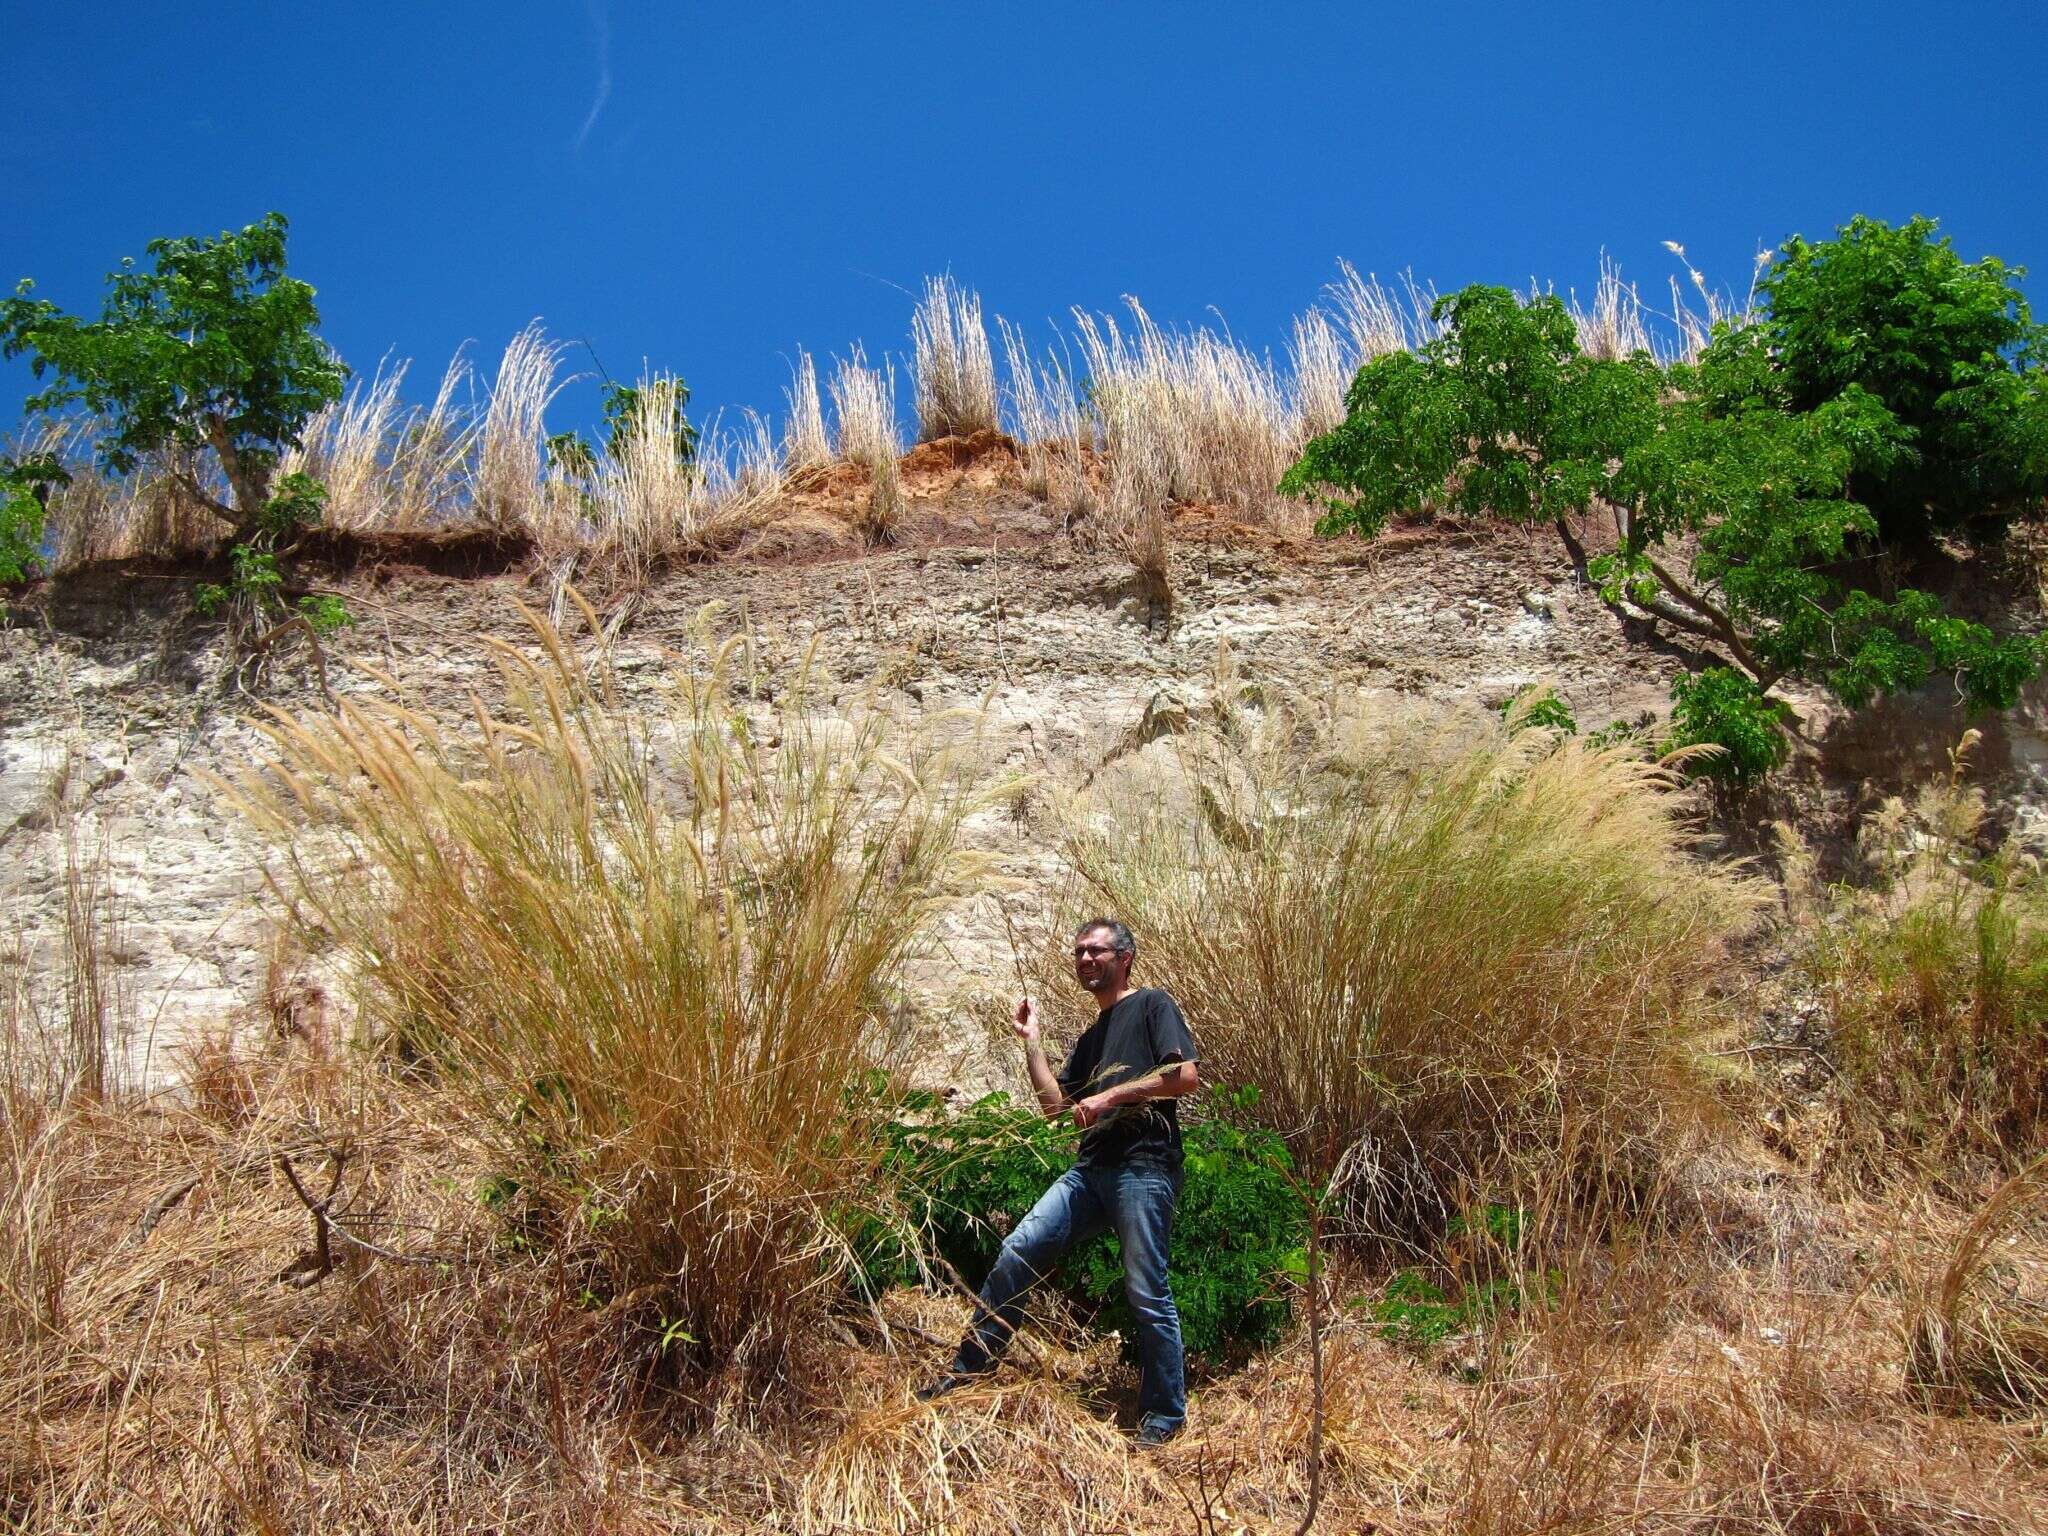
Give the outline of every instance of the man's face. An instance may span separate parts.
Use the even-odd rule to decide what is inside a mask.
[[[1075,939],[1072,952],[1077,981],[1093,995],[1111,991],[1121,986],[1129,970],[1130,958],[1115,951],[1112,935],[1105,929],[1087,929]]]

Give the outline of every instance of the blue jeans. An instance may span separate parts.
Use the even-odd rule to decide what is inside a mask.
[[[952,1370],[968,1375],[992,1369],[1022,1318],[1022,1295],[1050,1274],[1065,1250],[1106,1230],[1114,1230],[1123,1254],[1127,1298],[1137,1323],[1142,1373],[1139,1407],[1142,1422],[1167,1431],[1178,1428],[1185,1416],[1184,1358],[1178,1314],[1167,1282],[1168,1247],[1180,1180],[1177,1174],[1158,1167],[1072,1168],[1053,1184],[1007,1238],[982,1290],[973,1327],[961,1345]]]

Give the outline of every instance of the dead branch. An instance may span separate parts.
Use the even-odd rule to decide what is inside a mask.
[[[289,1155],[276,1153],[275,1162],[313,1222],[313,1247],[278,1276],[280,1281],[298,1288],[308,1287],[325,1277],[334,1267],[332,1243],[337,1240],[346,1246],[395,1263],[429,1266],[447,1262],[439,1256],[409,1254],[390,1249],[354,1234],[341,1224],[332,1207],[346,1169],[348,1154],[344,1149],[327,1148],[331,1171],[327,1191],[318,1201],[309,1193]]]

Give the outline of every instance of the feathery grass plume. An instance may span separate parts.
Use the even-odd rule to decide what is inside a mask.
[[[401,528],[418,528],[455,516],[481,436],[482,427],[473,410],[457,402],[458,391],[474,395],[474,372],[463,349],[458,349],[444,370],[431,406],[409,413],[389,451],[387,495],[393,521]]]
[[[1064,855],[1081,883],[1080,906],[1115,912],[1139,934],[1145,976],[1173,989],[1198,1022],[1207,1076],[1260,1089],[1260,1114],[1292,1141],[1303,1168],[1333,1179],[1356,1227],[1372,1239],[1413,1241],[1474,1200],[1521,1208],[1531,1233],[1627,1206],[1654,1169],[1658,1117],[1682,1098],[1689,1023],[1724,949],[1762,900],[1755,882],[1693,859],[1675,775],[1624,749],[1600,749],[1544,729],[1485,720],[1469,746],[1373,717],[1356,699],[1254,713],[1226,666],[1211,719],[1180,739],[1176,764],[1106,779],[1072,809]]]
[[[1590,310],[1578,305],[1575,294],[1569,307],[1577,330],[1579,349],[1589,356],[1604,361],[1618,361],[1638,353],[1656,353],[1636,287],[1622,280],[1619,265],[1603,252],[1593,305]]]
[[[1362,276],[1349,261],[1338,261],[1339,277],[1323,287],[1324,296],[1348,335],[1351,353],[1361,365],[1384,355],[1421,346],[1441,333],[1442,326],[1431,316],[1438,296],[1432,284],[1418,284],[1411,271],[1402,275],[1402,296],[1397,298],[1374,273]]]
[[[695,535],[704,473],[695,460],[679,454],[673,422],[685,395],[678,380],[667,376],[642,377],[635,386],[639,405],[619,422],[591,474],[592,490],[588,508],[594,557],[604,562],[620,562],[643,578],[660,558],[682,547]]]
[[[809,352],[799,348],[792,366],[792,382],[784,391],[788,410],[783,449],[783,463],[791,474],[828,465],[833,457],[832,442],[827,432],[815,360]]]
[[[1346,417],[1345,396],[1359,368],[1379,357],[1410,348],[1433,335],[1437,327],[1428,315],[1435,296],[1408,278],[1406,301],[1397,300],[1375,276],[1362,277],[1348,261],[1339,261],[1339,278],[1323,287],[1327,307],[1316,307],[1295,320],[1290,351],[1296,432],[1300,441],[1334,427]]]
[[[1330,316],[1317,307],[1294,319],[1288,351],[1293,380],[1294,406],[1299,428],[1306,435],[1318,435],[1340,424],[1346,416],[1345,396],[1358,368]]]
[[[1667,239],[1661,243],[1684,266],[1687,282],[1682,286],[1675,274],[1670,280],[1671,318],[1677,333],[1674,355],[1680,362],[1695,363],[1711,339],[1714,328],[1724,322],[1739,328],[1751,323],[1755,315],[1757,286],[1775,253],[1768,247],[1759,249],[1753,259],[1748,289],[1739,305],[1727,291],[1711,288],[1703,273],[1692,265],[1682,244]],[[1702,312],[1695,312],[1686,300],[1687,287],[1698,297]]]
[[[708,612],[663,718],[640,719],[620,708],[605,660],[586,661],[540,617],[528,615],[537,656],[493,642],[509,705],[460,734],[388,699],[298,719],[272,712],[278,772],[245,779],[232,798],[287,850],[296,913],[332,932],[367,982],[367,1010],[394,1055],[435,1076],[500,1163],[507,1197],[578,1281],[632,1324],[632,1347],[764,1383],[785,1378],[844,1265],[845,1217],[885,1200],[868,1074],[896,1066],[901,1043],[894,987],[902,963],[926,942],[928,919],[977,879],[982,864],[958,845],[961,820],[983,800],[965,789],[960,755],[937,744],[950,719],[911,729],[868,704],[825,719],[805,669],[770,679],[744,636],[713,643]],[[343,862],[319,861],[327,839],[339,839]],[[324,825],[308,828],[302,798],[318,805]]]
[[[1078,336],[1089,374],[1089,389],[1111,465],[1113,500],[1116,475],[1127,472],[1142,482],[1163,474],[1165,494],[1173,500],[1218,502],[1249,520],[1297,531],[1307,522],[1301,505],[1273,489],[1295,454],[1299,440],[1286,384],[1272,363],[1245,350],[1232,337],[1203,328],[1171,333],[1158,326],[1135,298],[1126,298],[1132,322],[1128,336],[1113,317],[1076,311]]]
[[[948,275],[926,278],[924,295],[912,314],[913,380],[920,441],[997,429],[998,403],[993,357],[978,294],[961,287]]]
[[[1833,1166],[1853,1179],[1878,1179],[1911,1169],[1949,1187],[1966,1187],[1986,1172],[2010,1174],[2048,1148],[2048,895],[2035,868],[2009,843],[1985,858],[1976,851],[1986,808],[1981,793],[1961,782],[1973,731],[1953,753],[1950,777],[1923,789],[1911,808],[1894,798],[1865,827],[1881,872],[1876,888],[1830,892],[1829,909],[1811,929],[1804,969],[1821,994],[1837,1072],[1831,1085],[1839,1126]]]
[[[476,463],[470,489],[472,516],[499,527],[526,528],[538,526],[543,520],[542,470],[545,413],[565,381],[557,381],[563,346],[547,340],[537,319],[515,334],[505,350],[484,411]]]
[[[1994,1276],[1997,1248],[2018,1227],[2048,1212],[2048,1153],[2036,1157],[1992,1191],[1953,1239],[1946,1264],[1919,1287],[1905,1314],[1907,1382],[1931,1400],[1950,1408],[2037,1412],[2048,1403],[2048,1306],[2037,1296],[2029,1301]]]
[[[299,447],[287,450],[280,460],[280,473],[304,472],[323,483],[329,493],[322,521],[339,528],[355,531],[391,526],[398,517],[389,495],[387,455],[397,439],[404,412],[399,393],[410,366],[409,359],[387,369],[388,357],[370,377],[357,376],[346,394],[324,406],[304,428]]]
[[[895,414],[893,366],[885,360],[880,368],[868,368],[863,350],[856,347],[850,357],[838,362],[829,385],[836,426],[836,448],[840,457],[869,471],[871,489],[857,519],[859,531],[870,545],[889,544],[896,538],[906,511],[897,462],[902,450]]]
[[[1087,451],[1094,446],[1094,427],[1077,393],[1070,369],[1048,354],[1042,362],[1034,357],[1023,330],[997,317],[1004,352],[1010,429],[1022,449],[1022,476],[1026,491],[1043,498],[1064,516],[1088,512],[1092,505],[1087,474]]]

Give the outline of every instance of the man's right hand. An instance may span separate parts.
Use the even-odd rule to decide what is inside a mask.
[[[1012,1023],[1013,1032],[1027,1047],[1040,1041],[1040,1026],[1038,1008],[1033,1000],[1027,997],[1019,1001],[1014,1012]]]

